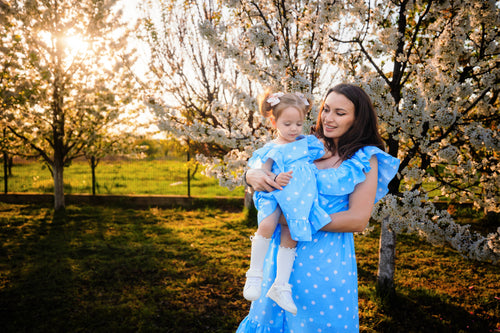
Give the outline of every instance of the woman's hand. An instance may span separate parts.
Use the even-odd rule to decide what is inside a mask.
[[[292,171],[287,172],[279,174],[277,178],[281,179],[278,184],[278,179],[274,180],[276,175],[270,171],[263,169],[249,169],[246,174],[246,182],[256,191],[264,191],[269,192],[273,191],[277,189],[282,190],[282,186],[286,186],[292,177]]]

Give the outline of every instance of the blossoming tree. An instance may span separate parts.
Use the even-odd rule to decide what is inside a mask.
[[[300,90],[319,101],[326,88],[339,79],[357,83],[367,90],[377,107],[388,152],[402,160],[398,176],[390,185],[390,193],[373,214],[373,218],[382,224],[379,271],[379,286],[384,290],[392,290],[394,269],[396,233],[416,233],[434,243],[447,243],[465,256],[476,260],[498,262],[500,258],[500,230],[487,236],[471,232],[468,226],[457,225],[447,212],[436,209],[431,200],[438,197],[460,202],[469,201],[489,211],[499,211],[499,176],[498,94],[500,90],[498,11],[495,1],[373,1],[237,1],[221,1],[226,6],[211,13],[211,17],[200,24],[199,30],[192,33],[201,33],[218,55],[236,67],[241,76],[258,87],[270,86],[282,90]],[[198,159],[208,166],[207,173],[218,176],[223,185],[239,184],[242,167],[251,152],[266,140],[269,133],[262,125],[255,131],[256,110],[253,96],[238,83],[223,87],[240,93],[242,103],[237,105],[240,119],[237,125],[216,136],[217,128],[197,122],[180,130],[193,132],[192,137],[211,135],[227,146],[222,159],[199,154]],[[234,105],[218,98],[219,113],[234,109]],[[236,137],[240,145],[228,144]],[[316,119],[314,109],[309,118]]]
[[[499,211],[499,158],[500,139],[498,130],[500,79],[499,53],[500,49],[498,28],[500,21],[497,4],[493,1],[402,1],[359,1],[345,7],[345,19],[335,23],[330,37],[337,62],[347,77],[356,81],[365,88],[373,99],[381,118],[389,153],[401,159],[400,177],[391,184],[391,195],[387,196],[374,217],[383,222],[379,271],[379,286],[390,289],[393,282],[396,234],[403,232],[416,233],[434,243],[447,243],[464,255],[472,259],[496,262],[500,259],[500,230],[486,237],[470,231],[468,227],[457,225],[446,211],[438,211],[430,200],[446,198],[456,202],[473,202],[476,207],[489,211]]]
[[[83,155],[84,148],[88,150],[95,127],[96,121],[114,121],[119,114],[118,110],[132,100],[134,88],[133,78],[125,65],[132,51],[127,46],[129,29],[120,19],[121,14],[115,6],[117,1],[70,1],[64,0],[42,1],[20,1],[10,1],[17,31],[18,41],[24,51],[19,54],[22,64],[22,75],[37,89],[31,93],[30,103],[19,104],[14,107],[2,110],[2,119],[12,134],[27,147],[45,161],[52,173],[54,181],[54,206],[57,211],[65,207],[64,194],[63,169],[75,158]]]

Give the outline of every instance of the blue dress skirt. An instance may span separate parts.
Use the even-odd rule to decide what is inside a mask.
[[[319,231],[313,234],[311,241],[300,241],[297,245],[297,254],[290,280],[293,295],[298,311],[296,315],[286,312],[265,296],[275,278],[277,252],[280,239],[279,227],[273,235],[272,243],[265,260],[262,297],[252,303],[248,316],[240,324],[236,332],[269,333],[288,332],[293,333],[344,332],[359,332],[357,267],[355,255],[353,233],[336,233]],[[353,192],[355,186],[366,179],[365,173],[370,171],[369,159],[375,154],[378,161],[378,185],[375,203],[387,194],[389,183],[397,173],[400,161],[375,147],[368,146],[360,149],[349,159],[345,161],[336,169],[316,170],[316,174],[320,205],[328,214],[348,210],[349,194]]]

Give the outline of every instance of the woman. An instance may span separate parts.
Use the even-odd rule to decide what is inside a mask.
[[[378,131],[376,114],[369,97],[361,88],[348,84],[341,84],[328,91],[320,109],[315,134],[325,142],[325,147],[332,153],[331,157],[315,162],[317,182],[320,205],[331,216],[331,221],[314,234],[312,241],[297,243],[297,254],[290,280],[298,311],[296,315],[283,311],[271,300],[263,296],[252,303],[249,315],[242,322],[236,332],[292,332],[296,333],[339,332],[359,332],[357,281],[357,271],[354,247],[353,232],[362,231],[367,226],[374,204],[388,192],[387,185],[397,172],[400,161],[383,152],[384,145]],[[247,171],[246,181],[254,189],[258,191],[282,189],[274,180],[275,174],[258,168]],[[280,237],[278,228],[274,235],[266,260],[262,290],[264,295],[274,279],[276,256]]]

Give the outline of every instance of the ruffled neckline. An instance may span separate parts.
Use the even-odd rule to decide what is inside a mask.
[[[347,195],[353,192],[356,185],[366,180],[366,174],[371,170],[370,163],[371,157],[376,155],[378,163],[378,181],[375,203],[388,193],[388,184],[394,178],[398,171],[400,160],[390,155],[378,148],[373,146],[366,146],[358,150],[351,158],[344,161],[336,168],[319,169],[315,166],[318,182],[318,191],[320,195],[332,195],[334,196]]]

